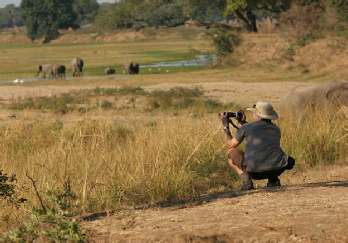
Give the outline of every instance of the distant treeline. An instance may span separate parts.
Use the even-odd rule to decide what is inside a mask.
[[[0,29],[3,28],[10,28],[16,26],[22,26],[24,25],[24,21],[22,17],[20,8],[12,4],[8,5],[3,8],[0,8]]]
[[[0,28],[26,25],[28,35],[32,40],[42,38],[48,41],[55,38],[59,35],[58,29],[74,28],[75,29],[86,24],[93,24],[99,30],[111,30],[125,28],[133,28],[137,29],[145,27],[171,27],[184,24],[188,20],[194,20],[204,24],[208,24],[236,19],[243,24],[246,30],[256,32],[258,31],[256,23],[258,19],[268,16],[278,18],[282,13],[287,11],[295,4],[304,9],[308,8],[310,12],[315,12],[319,16],[318,23],[324,22],[328,12],[334,10],[337,21],[348,22],[348,4],[347,0],[213,0],[120,0],[112,4],[108,3],[99,5],[96,0],[22,0],[20,8],[10,4],[4,8],[0,9]],[[302,18],[305,16],[291,16],[294,18]]]
[[[61,27],[78,27],[93,22],[95,17],[97,14],[100,6],[96,0],[63,0],[59,1],[55,0],[23,0],[22,5],[18,7],[12,4],[7,5],[3,8],[0,8],[0,28],[9,28],[17,26],[18,27],[25,25],[25,21],[24,17],[28,18],[28,22],[35,19],[36,15],[28,16],[27,13],[33,14],[35,13],[43,15],[47,14],[47,16],[42,16],[42,22],[47,22],[44,21],[44,17],[48,18],[57,15],[57,19],[64,19]],[[66,10],[68,12],[62,12]],[[21,7],[24,6],[24,9]]]

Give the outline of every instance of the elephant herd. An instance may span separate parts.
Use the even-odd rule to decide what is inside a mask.
[[[124,69],[128,71],[126,72],[131,75],[134,75],[139,74],[140,70],[140,65],[138,63],[134,63],[132,62],[128,65],[124,65]],[[104,74],[107,75],[112,75],[116,74],[116,69],[109,66],[104,70]]]
[[[43,78],[58,79],[65,79],[66,77],[66,73],[67,69],[65,65],[59,64],[43,64],[38,66],[37,73],[37,77],[41,75]],[[72,76],[75,77],[80,77],[83,75],[84,63],[83,59],[79,57],[75,57],[77,58],[72,59],[70,63],[70,67],[72,72]],[[128,74],[139,74],[139,64],[131,62],[128,66],[124,67],[127,69]],[[111,67],[107,67],[104,71],[105,75],[111,75],[116,74],[116,69],[115,69]]]
[[[37,75],[38,77],[41,73],[43,77],[44,78],[61,79],[65,79],[66,77],[66,66],[61,64],[44,64],[38,66]],[[73,75],[73,77],[77,77],[82,76],[84,64],[84,62],[81,58],[77,57],[72,60],[71,59],[70,65]]]

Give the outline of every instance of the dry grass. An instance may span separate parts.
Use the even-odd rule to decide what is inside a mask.
[[[189,118],[185,116],[163,116],[155,121],[138,123],[138,120],[130,117],[125,121],[99,121],[87,119],[68,125],[58,121],[27,124],[19,123],[6,125],[1,128],[0,156],[1,166],[7,173],[17,173],[19,184],[25,186],[28,182],[24,175],[27,171],[36,180],[40,193],[62,186],[65,181],[70,181],[73,189],[78,194],[78,211],[94,212],[101,210],[115,209],[120,205],[127,205],[151,204],[159,202],[191,199],[204,193],[231,190],[235,185],[236,177],[227,166],[223,136],[220,125],[215,116],[207,115],[200,119]],[[348,129],[346,120],[343,116],[320,112],[301,118],[285,115],[279,124],[283,132],[282,142],[284,149],[298,160],[298,169],[305,170],[310,167],[326,164],[333,164],[346,158],[348,149]],[[35,205],[36,198],[32,190],[28,189],[23,194]]]
[[[19,214],[17,223],[21,221],[29,204],[37,205],[37,199],[25,176],[26,171],[37,181],[38,188],[41,193],[60,187],[69,180],[78,197],[76,207],[78,212],[92,212],[117,208],[121,205],[155,204],[159,202],[192,199],[201,194],[229,190],[237,186],[237,178],[227,166],[224,141],[220,124],[210,110],[196,106],[193,110],[177,107],[169,112],[160,109],[154,114],[147,111],[128,108],[122,111],[98,111],[98,119],[91,119],[92,114],[72,114],[68,123],[59,115],[53,116],[48,109],[35,113],[39,119],[28,120],[29,112],[19,113],[19,120],[0,124],[0,168],[9,173],[16,173],[20,192],[30,201],[23,210],[17,211],[4,206],[0,213],[2,222],[13,222],[13,211]],[[269,64],[256,66],[247,65],[236,68],[219,68],[188,73],[113,77],[108,79],[95,77],[61,81],[43,81],[20,87],[1,87],[5,103],[9,101],[14,89],[13,97],[24,96],[42,96],[48,92],[59,94],[83,88],[110,87],[120,87],[125,85],[148,86],[144,89],[148,92],[157,84],[163,88],[178,84],[190,84],[205,83],[209,89],[216,89],[214,82],[231,82],[228,96],[236,92],[232,81],[238,80],[240,87],[246,82],[262,82],[283,81],[326,81],[333,78],[344,78],[344,72],[333,73],[328,70],[323,73],[304,73],[300,70],[285,70]],[[87,65],[93,69],[108,64],[122,64],[135,58],[138,62],[150,62],[190,55],[192,49],[211,50],[206,42],[193,40],[162,41],[154,39],[150,41],[142,42],[72,45],[53,44],[46,46],[16,46],[6,45],[1,47],[0,69],[6,71],[0,74],[0,79],[17,77],[18,72],[22,75],[29,75],[37,64],[43,62],[62,62],[76,55],[82,55],[87,61]],[[326,164],[333,164],[346,158],[348,149],[348,130],[346,118],[336,113],[321,111],[300,117],[283,112],[279,124],[283,132],[282,144],[287,152],[291,153],[298,161],[297,169],[305,171],[310,167]],[[241,92],[240,96],[249,96],[248,100],[257,93]],[[249,88],[260,94],[259,88],[256,84]],[[0,231],[6,230],[7,225],[1,224]],[[45,120],[46,115],[52,115],[50,120]],[[249,36],[256,41],[259,36]],[[144,50],[153,53],[144,55]],[[163,51],[169,51],[164,55]]]

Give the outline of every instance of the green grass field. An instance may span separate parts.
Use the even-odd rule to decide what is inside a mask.
[[[103,75],[105,67],[112,66],[120,70],[123,65],[128,64],[132,61],[142,64],[147,64],[165,61],[188,60],[193,59],[196,55],[213,51],[208,41],[204,40],[190,39],[183,39],[179,40],[150,40],[146,41],[140,40],[114,43],[66,44],[50,44],[46,45],[30,44],[0,44],[0,80],[10,80],[16,78],[29,78],[34,77],[38,65],[50,63],[63,64],[68,65],[71,59],[77,56],[81,57],[85,60],[86,66],[86,75]],[[190,70],[192,68],[171,68],[171,72]]]

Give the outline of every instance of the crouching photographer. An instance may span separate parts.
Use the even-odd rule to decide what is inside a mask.
[[[268,179],[267,188],[273,188],[282,186],[278,177],[286,170],[291,170],[295,164],[295,160],[290,156],[286,155],[280,146],[281,132],[278,126],[271,122],[278,119],[278,115],[271,104],[267,102],[258,101],[253,108],[246,108],[253,113],[253,122],[247,124],[245,115],[242,111],[236,112],[225,112],[218,114],[223,124],[228,146],[228,165],[241,177],[242,183],[241,190],[251,190],[255,188],[251,179],[258,180]],[[229,127],[231,123],[237,130],[235,137],[233,137]],[[244,152],[237,148],[244,140],[246,144]],[[237,120],[238,124],[233,123],[233,119]]]

